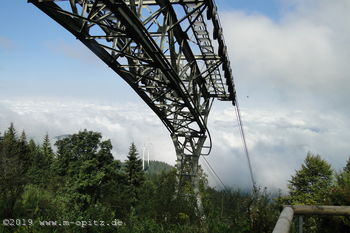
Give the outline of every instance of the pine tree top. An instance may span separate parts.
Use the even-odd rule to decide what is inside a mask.
[[[346,165],[343,170],[345,171],[343,172],[347,172],[350,173],[350,156],[349,158]]]
[[[136,160],[138,159],[138,155],[139,155],[135,144],[133,143],[132,143],[129,148],[129,152],[127,157],[129,161],[130,160]]]

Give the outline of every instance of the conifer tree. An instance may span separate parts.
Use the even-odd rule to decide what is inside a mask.
[[[51,160],[53,156],[53,152],[50,141],[48,134],[46,134],[43,141],[41,148],[41,149],[43,153],[47,158]]]
[[[137,149],[134,143],[132,143],[129,149],[129,151],[126,162],[125,161],[125,166],[127,178],[128,192],[129,190],[131,208],[133,208],[138,200],[139,196],[139,192],[142,185],[145,179],[144,176],[144,172],[142,166],[142,161],[139,157],[138,154]]]
[[[5,132],[3,137],[0,141],[0,195],[1,199],[0,204],[0,214],[3,217],[13,217],[14,206],[15,206],[17,200],[23,191],[23,188],[27,181],[26,177],[26,173],[28,168],[27,157],[27,147],[25,143],[25,133],[22,133],[22,137],[19,139],[17,138],[16,131],[12,123],[6,132]]]
[[[25,131],[23,130],[21,135],[19,141],[24,144],[27,144],[27,137]]]
[[[43,141],[42,145],[36,145],[34,141],[30,140],[28,144],[29,152],[31,160],[31,166],[29,171],[29,175],[31,179],[33,184],[37,184],[41,187],[45,188],[49,185],[51,176],[51,167],[53,160],[54,154],[52,149],[51,146],[48,135],[46,134]]]
[[[350,173],[350,158],[349,158],[346,165],[343,170],[345,171],[343,172],[347,172]]]

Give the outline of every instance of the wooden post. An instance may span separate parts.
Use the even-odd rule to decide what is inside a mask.
[[[301,216],[298,216],[298,233],[303,233],[303,216],[299,215]]]
[[[273,231],[273,233],[289,233],[293,217],[294,212],[291,206],[286,206],[281,213]]]

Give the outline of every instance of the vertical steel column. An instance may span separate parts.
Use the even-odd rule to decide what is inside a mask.
[[[172,139],[175,147],[177,159],[176,161],[177,175],[177,183],[178,181],[177,190],[177,195],[179,195],[186,184],[190,184],[193,188],[193,194],[196,200],[197,208],[197,214],[201,217],[205,216],[204,215],[203,207],[200,195],[200,178],[198,172],[198,166],[199,158],[201,154],[206,137],[205,135],[195,138],[189,135],[184,136],[176,135],[172,135]]]

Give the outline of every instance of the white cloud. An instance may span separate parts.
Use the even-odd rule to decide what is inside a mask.
[[[350,13],[350,2],[346,0],[335,1],[319,0],[282,0],[284,6],[279,20],[273,20],[267,16],[239,11],[220,12],[226,41],[233,66],[238,97],[243,108],[242,115],[246,131],[246,136],[258,184],[286,189],[286,182],[303,161],[308,151],[321,154],[323,158],[330,162],[336,170],[342,168],[350,155],[347,139],[350,138],[350,134],[347,130],[350,126],[349,90],[350,84],[348,60],[350,60]],[[220,147],[230,145],[225,152],[220,149],[219,153],[226,153],[225,161],[212,160],[215,166],[224,168],[225,172],[229,170],[229,163],[234,181],[226,177],[226,182],[241,185],[250,183],[246,165],[239,166],[231,164],[244,163],[244,156],[237,146],[240,141],[238,131],[230,131],[221,125],[228,125],[234,115],[233,112],[225,113],[220,112],[220,128],[212,127],[213,134],[218,134]],[[246,178],[241,177],[237,182],[237,177],[244,173]]]
[[[0,101],[0,131],[5,130],[12,121],[18,130],[24,129],[29,135],[37,140],[41,140],[47,131],[51,137],[60,135],[76,133],[80,130],[86,129],[101,132],[105,138],[110,138],[114,147],[114,154],[117,159],[124,160],[131,142],[135,142],[142,154],[142,148],[145,144],[150,151],[151,159],[163,161],[174,164],[176,159],[175,151],[168,132],[157,117],[144,105],[129,104],[107,105],[73,101],[14,100]],[[308,151],[319,153],[337,169],[341,168],[350,154],[350,147],[346,140],[350,135],[347,130],[350,126],[349,120],[335,113],[326,113],[297,111],[275,112],[260,110],[242,109],[242,115],[245,125],[245,130],[255,176],[259,185],[274,188],[286,189],[286,182],[302,162]],[[226,185],[244,188],[249,188],[251,184],[246,157],[243,152],[242,143],[238,129],[233,108],[214,108],[209,118],[209,128],[211,132],[213,141],[213,150],[207,159]],[[211,185],[220,187],[218,183],[202,161],[203,166],[209,175]]]
[[[337,2],[309,0],[307,1],[284,1],[287,3],[294,3],[294,7],[286,11],[279,21],[275,21],[263,15],[250,15],[240,11],[223,12],[221,17],[234,70],[238,91],[262,100],[282,104],[289,100],[288,104],[309,106],[310,104],[321,106],[328,104],[339,109],[350,97],[348,90],[350,83],[348,75],[350,71],[348,64],[350,57],[350,28],[348,24],[350,17],[348,13],[349,8],[349,1],[343,0]]]
[[[341,169],[345,165],[346,161],[350,156],[350,146],[347,141],[350,136],[349,127],[350,129],[350,121],[345,117],[336,113],[305,111],[295,111],[297,110],[275,112],[256,109],[243,109],[242,113],[242,117],[245,124],[244,127],[253,167],[256,180],[259,185],[271,188],[279,188],[286,190],[287,181],[295,170],[299,168],[305,157],[308,152],[318,153],[337,170]],[[212,163],[214,168],[218,169],[219,176],[223,177],[224,182],[233,186],[248,187],[251,185],[250,178],[248,171],[247,159],[243,153],[241,137],[236,126],[235,114],[233,110],[222,110],[214,109],[209,124],[212,134],[214,142],[213,152],[208,159]]]
[[[175,160],[172,148],[172,143],[166,130],[157,119],[155,121],[156,116],[144,105],[136,105],[131,103],[115,106],[94,104],[83,102],[69,101],[17,100],[0,101],[0,130],[4,131],[12,121],[19,130],[23,129],[31,135],[35,140],[40,141],[44,136],[47,131],[51,137],[62,135],[76,133],[80,130],[86,129],[101,132],[104,137],[111,139],[114,147],[114,154],[116,158],[124,160],[131,142],[135,142],[138,145],[140,154],[144,144],[149,148],[147,149],[155,152],[150,159],[162,160],[173,164]],[[153,149],[157,146],[157,150]]]

